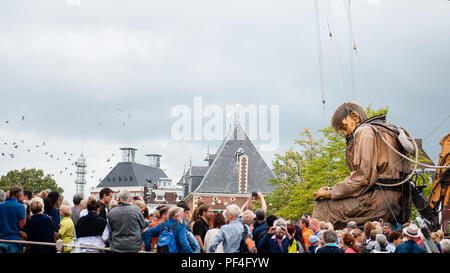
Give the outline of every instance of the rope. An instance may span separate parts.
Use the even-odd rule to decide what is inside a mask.
[[[317,42],[318,47],[319,63],[320,80],[321,92],[321,96],[323,107],[324,111],[325,109],[325,99],[324,82],[323,69],[322,52],[320,34],[320,28],[319,9],[319,4],[318,0],[316,0],[315,3],[316,22]]]
[[[408,157],[407,157],[399,152],[387,142],[378,130],[376,130],[381,139],[387,144],[389,148],[390,148],[394,151],[399,155],[405,159],[406,159],[411,162],[418,165],[424,166],[428,168],[443,169],[450,169],[450,166],[438,166],[430,165],[419,162],[418,161],[418,149],[417,144],[414,140],[413,142],[416,152],[416,160],[413,160]],[[372,126],[373,128],[373,125],[369,125]]]
[[[385,194],[380,185],[378,185],[379,188],[382,193],[383,196],[385,201],[388,206],[389,209],[391,213],[394,218],[395,222],[398,223],[398,222],[392,209],[385,195]]]
[[[355,100],[355,68],[353,56],[353,52],[356,48],[356,45],[354,45],[354,39],[352,23],[351,16],[351,1],[347,0],[347,2],[344,0],[344,5],[346,5],[347,9],[348,24],[349,30],[349,43],[350,63],[351,72],[352,90],[352,100]]]

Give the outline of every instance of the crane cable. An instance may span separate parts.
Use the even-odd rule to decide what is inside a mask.
[[[324,112],[325,110],[325,91],[324,82],[323,69],[322,52],[320,34],[320,29],[319,8],[319,4],[318,0],[316,0],[315,3],[316,26],[317,37],[317,41],[319,60],[319,68],[320,76],[321,96],[322,101]]]

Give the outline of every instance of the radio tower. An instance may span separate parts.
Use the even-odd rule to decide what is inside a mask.
[[[86,165],[86,160],[82,153],[79,158],[75,163],[76,168],[77,166],[76,175],[76,181],[75,179],[76,189],[75,194],[83,194],[84,196],[84,188],[86,184],[86,181],[85,176],[87,172],[86,171],[87,163]]]

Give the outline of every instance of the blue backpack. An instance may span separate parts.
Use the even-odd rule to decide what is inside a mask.
[[[157,245],[157,253],[178,253],[178,249],[175,237],[173,231],[175,228],[179,223],[178,222],[173,225],[169,228],[165,228],[165,223],[166,222],[162,223],[162,232],[160,233]]]

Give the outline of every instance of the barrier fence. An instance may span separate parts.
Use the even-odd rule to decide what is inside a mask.
[[[92,246],[73,244],[64,244],[62,240],[60,239],[55,242],[56,243],[42,242],[31,241],[17,240],[10,240],[0,239],[0,243],[10,243],[17,244],[32,245],[51,246],[55,246],[57,254],[58,253],[62,253],[65,246],[66,247],[76,249],[76,248],[85,249],[90,249],[104,251],[111,251],[111,249],[109,248]],[[152,253],[154,252],[150,252],[141,250],[136,253]]]

